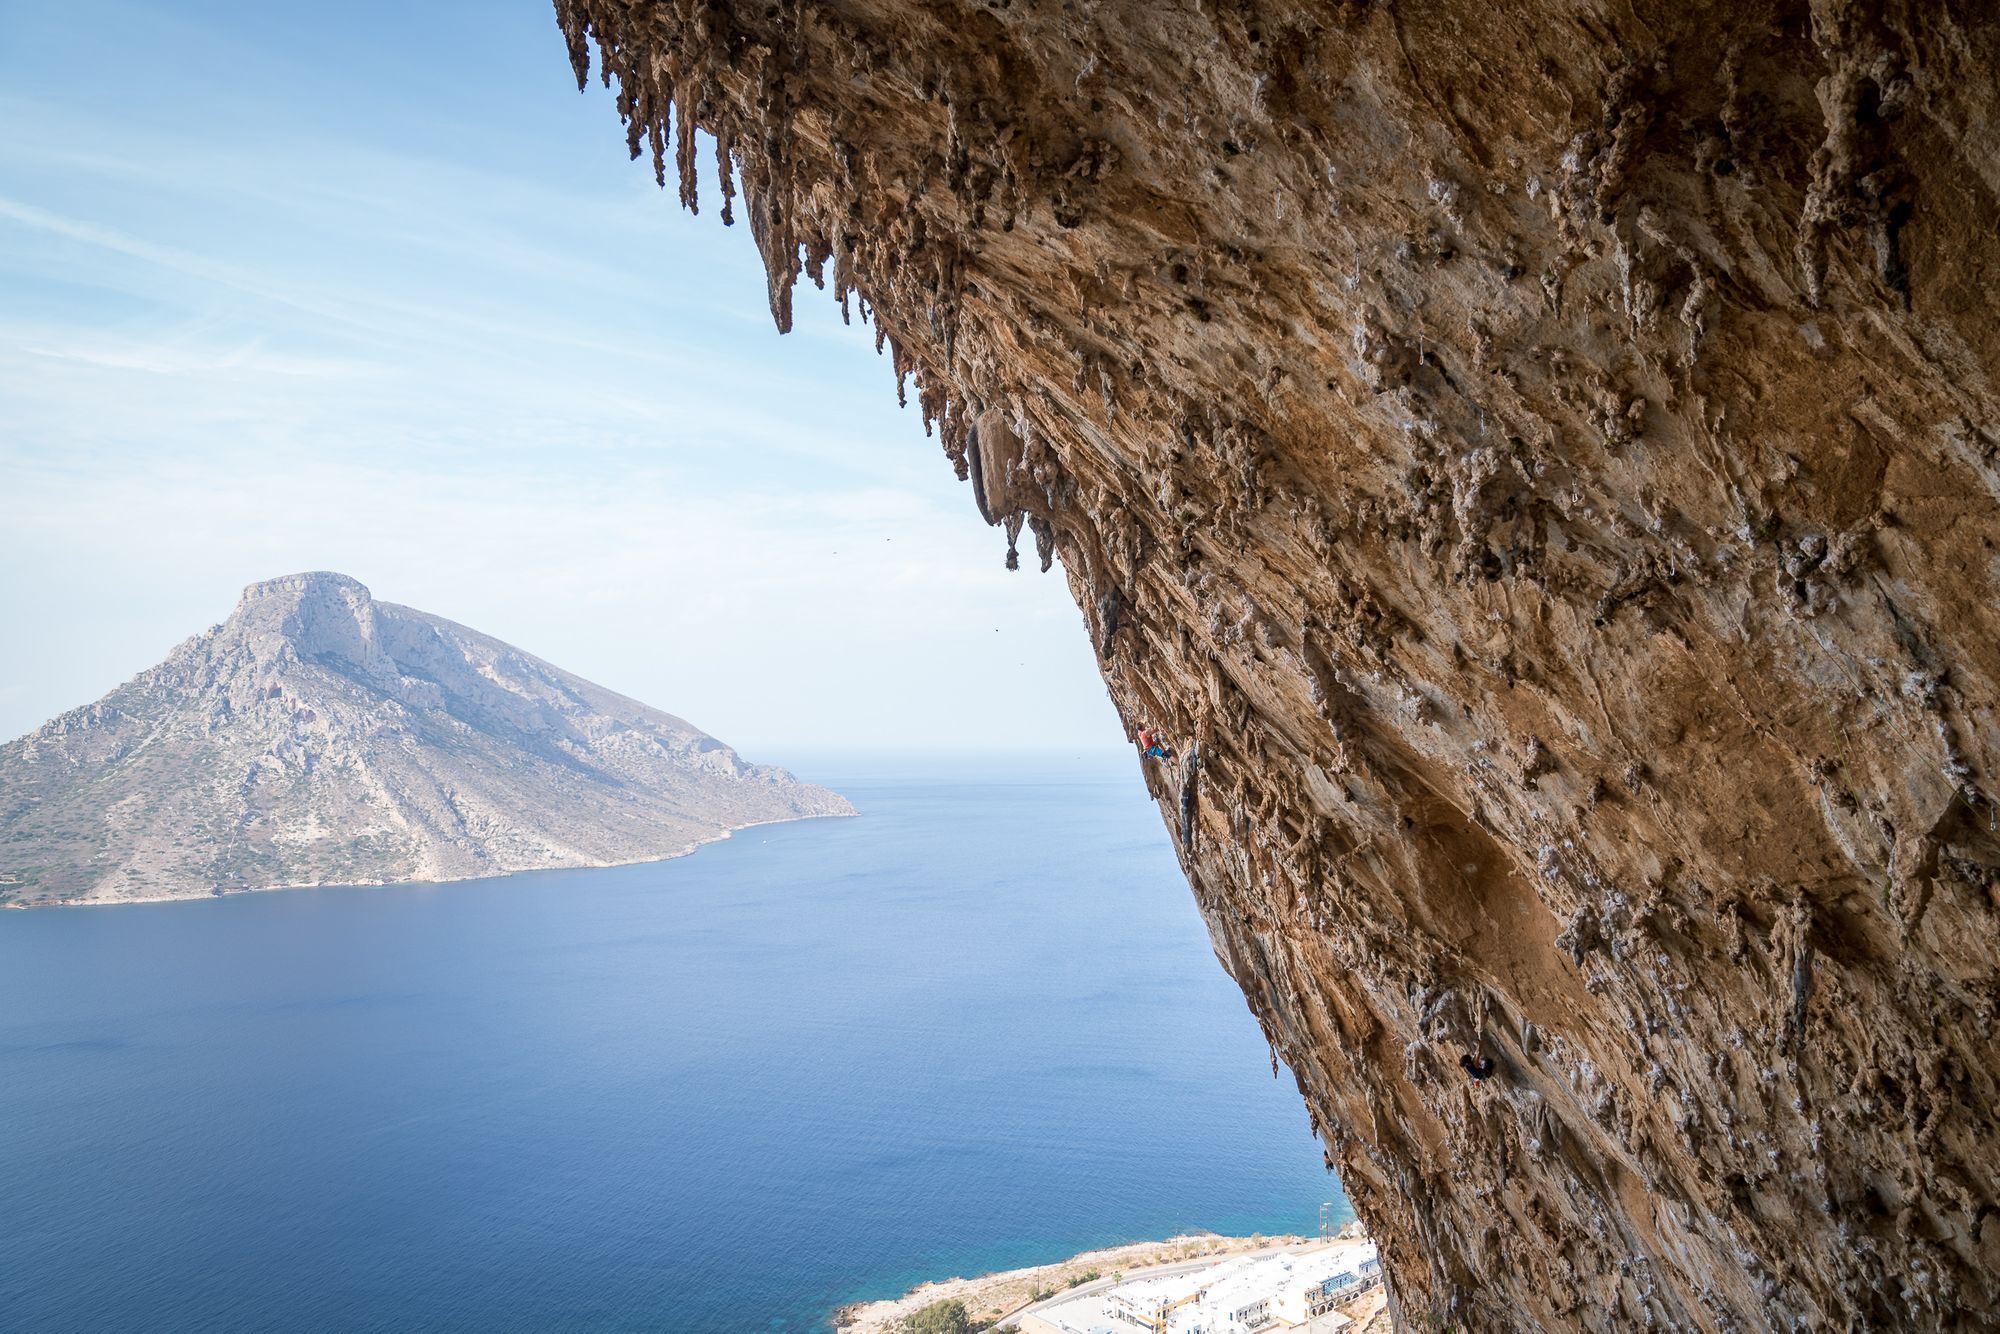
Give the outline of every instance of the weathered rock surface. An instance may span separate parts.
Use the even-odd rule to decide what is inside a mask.
[[[1060,556],[1120,709],[1200,748],[1198,765],[1151,775],[1219,952],[1295,1076],[1350,1195],[1383,1245],[1402,1322],[1419,1327],[1932,1328],[2000,1322],[1996,864],[2000,349],[2000,20],[1986,3],[1683,2],[952,0],[556,0],[579,79],[595,57],[618,86],[632,141],[696,204],[693,125],[718,137],[725,221],[739,187],[782,328],[801,273],[874,322],[986,518]],[[1495,1076],[1470,1082],[1458,1058],[1483,1049]]]
[[[441,618],[373,599],[365,586],[341,574],[308,573],[250,585],[230,619],[177,647],[166,660],[92,705],[69,712],[0,750],[0,903],[121,902],[296,885],[456,879],[537,868],[605,865],[678,856],[743,825],[854,812],[844,798],[773,767],[752,765],[690,724],[594,685],[498,641]]]

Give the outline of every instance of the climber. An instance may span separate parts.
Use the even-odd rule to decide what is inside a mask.
[[[1470,1053],[1460,1055],[1459,1064],[1474,1082],[1480,1082],[1492,1076],[1496,1070],[1495,1061],[1490,1056],[1476,1061]]]
[[[1170,760],[1174,759],[1174,752],[1150,726],[1142,723],[1138,729],[1137,738],[1143,757]]]

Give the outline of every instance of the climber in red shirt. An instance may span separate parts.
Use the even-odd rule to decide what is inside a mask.
[[[1172,760],[1173,751],[1165,745],[1159,734],[1147,725],[1142,723],[1138,730],[1137,738],[1143,757]]]

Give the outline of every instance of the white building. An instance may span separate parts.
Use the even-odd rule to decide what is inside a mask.
[[[1226,1259],[1195,1271],[1129,1282],[1074,1306],[1047,1310],[1039,1318],[1064,1334],[1106,1334],[1167,1334],[1249,1334],[1301,1327],[1320,1317],[1339,1323],[1338,1316],[1327,1316],[1333,1306],[1371,1287],[1380,1269],[1374,1245],[1364,1245]]]
[[[1201,1328],[1195,1324],[1211,1290],[1240,1272],[1248,1262],[1234,1258],[1191,1272],[1131,1282],[1115,1288],[1104,1300],[1105,1313],[1136,1329],[1150,1331],[1163,1328],[1176,1334]]]
[[[1370,1288],[1380,1277],[1380,1263],[1376,1247],[1371,1242],[1364,1246],[1300,1257],[1293,1270],[1273,1292],[1271,1307],[1274,1316],[1289,1325],[1301,1325]]]

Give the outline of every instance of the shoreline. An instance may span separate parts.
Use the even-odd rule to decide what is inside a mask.
[[[689,857],[705,846],[730,839],[735,833],[748,829],[821,820],[860,819],[859,810],[841,814],[808,815],[756,821],[730,827],[686,846],[680,852],[621,860],[530,867],[432,879],[299,882],[230,890],[219,894],[210,889],[182,894],[58,899],[35,902],[10,901],[0,904],[0,910],[26,911],[69,908],[100,908],[162,903],[203,902],[242,896],[305,889],[365,889],[398,886],[438,886],[502,880],[534,872],[616,868],[663,863]]]
[[[956,1300],[964,1304],[968,1317],[998,1325],[1047,1297],[1115,1273],[1134,1278],[1151,1269],[1207,1257],[1318,1245],[1324,1239],[1293,1234],[1228,1236],[1212,1233],[1190,1233],[1163,1240],[1136,1242],[1082,1252],[1063,1260],[980,1275],[924,1281],[895,1298],[844,1303],[831,1310],[825,1326],[842,1334],[892,1334],[901,1319],[935,1302]]]

